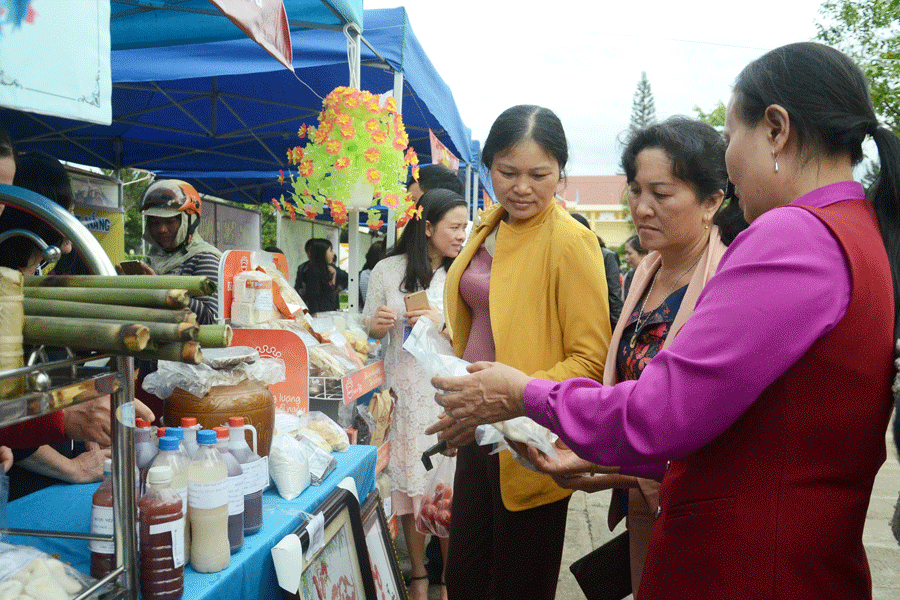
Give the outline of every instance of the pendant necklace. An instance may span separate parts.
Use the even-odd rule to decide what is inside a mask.
[[[657,307],[651,310],[644,320],[642,325],[641,318],[644,317],[644,311],[647,300],[652,293],[656,278],[661,269],[656,271],[651,282],[649,289],[642,302],[640,312],[635,322],[635,327],[630,342],[630,348],[633,349],[636,347],[637,340],[641,327],[646,325],[653,311],[659,308],[673,291],[682,278],[695,268],[703,254],[702,251],[697,260],[675,280],[663,297],[663,299]]]

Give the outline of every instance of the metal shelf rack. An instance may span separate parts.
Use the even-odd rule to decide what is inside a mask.
[[[93,355],[86,358],[77,358],[48,362],[0,372],[0,380],[15,377],[25,377],[27,391],[19,397],[0,401],[0,428],[24,421],[107,394],[111,394],[112,463],[114,533],[112,537],[62,532],[6,529],[2,533],[66,538],[107,540],[115,543],[116,568],[109,575],[81,593],[75,600],[84,600],[102,589],[104,600],[119,598],[138,600],[138,573],[135,496],[133,467],[134,463],[133,429],[134,425],[134,374],[133,361],[129,356]],[[90,232],[71,214],[55,203],[35,193],[14,186],[0,185],[0,203],[22,209],[40,218],[68,238],[91,272],[100,275],[116,275],[115,269],[103,249]],[[100,359],[109,359],[109,367],[97,370],[84,364]]]

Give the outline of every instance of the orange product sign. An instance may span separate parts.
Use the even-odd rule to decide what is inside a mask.
[[[390,441],[387,441],[378,447],[377,451],[375,472],[376,470],[376,475],[382,472],[388,464],[390,459]]]
[[[357,400],[365,394],[386,383],[386,378],[383,361],[378,361],[345,376],[341,379],[344,403],[348,404]]]
[[[286,380],[268,386],[273,394],[276,408],[295,415],[300,411],[308,413],[308,359],[307,350],[300,337],[290,330],[270,330],[247,328],[235,328],[233,332],[232,346],[247,346],[255,348],[262,358],[276,358],[284,361],[286,369]]]

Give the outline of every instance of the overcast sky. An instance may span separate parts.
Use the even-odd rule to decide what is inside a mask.
[[[544,105],[559,114],[569,141],[570,160],[567,171],[571,175],[609,175],[617,173],[621,134],[629,125],[634,92],[642,70],[648,73],[659,121],[674,114],[694,115],[694,105],[709,111],[720,101],[727,102],[735,76],[749,61],[782,44],[813,39],[821,0],[759,0],[738,3],[727,0],[631,0],[610,2],[606,0],[457,0],[450,2],[428,0],[365,0],[365,9],[405,6],[413,31],[442,78],[452,90],[459,112],[475,138],[483,142],[495,117],[510,106],[523,103]]]

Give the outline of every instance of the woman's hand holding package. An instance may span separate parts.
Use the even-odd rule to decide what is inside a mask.
[[[456,419],[445,413],[441,415],[438,422],[430,426],[425,432],[427,435],[438,434],[439,439],[446,441],[449,447],[456,448],[470,444],[475,441],[475,436],[476,426],[463,426]]]
[[[557,440],[554,445],[557,455],[556,459],[549,457],[538,449],[532,446],[506,438],[507,443],[522,457],[529,461],[537,470],[550,475],[561,488],[584,491],[590,493],[620,487],[620,478],[610,478],[605,475],[617,474],[621,471],[618,467],[607,467],[599,466],[579,457],[561,440]]]
[[[396,322],[397,316],[396,312],[386,306],[380,306],[370,319],[368,327],[368,333],[370,337],[377,339],[382,339],[390,330]]]
[[[445,408],[447,413],[465,427],[473,428],[480,424],[493,423],[525,415],[523,400],[525,387],[532,378],[515,368],[497,362],[479,362],[467,366],[470,375],[455,377],[433,377],[432,384],[437,388],[446,392],[435,394],[436,401]]]
[[[442,316],[440,312],[434,308],[431,307],[427,308],[421,308],[406,312],[404,316],[407,320],[407,324],[413,328],[420,317],[425,316],[429,318],[434,324],[437,329],[440,330],[442,323]]]

